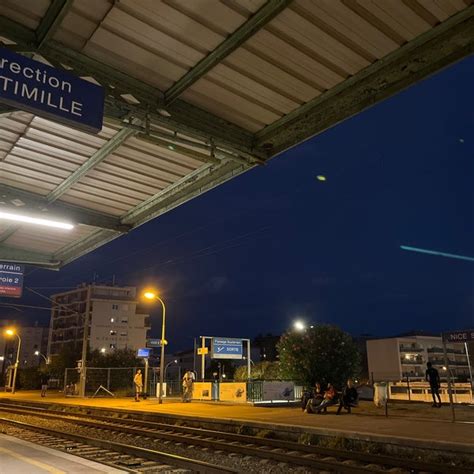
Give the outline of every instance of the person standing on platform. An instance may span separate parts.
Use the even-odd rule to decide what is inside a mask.
[[[183,402],[191,402],[193,396],[194,380],[195,377],[193,372],[189,370],[184,374],[182,382],[183,392]]]
[[[340,399],[339,407],[336,414],[339,415],[341,412],[342,408],[345,408],[348,413],[351,413],[351,408],[357,406],[358,402],[358,394],[357,390],[354,386],[352,379],[348,379],[346,385],[343,390]]]
[[[135,388],[135,401],[138,402],[140,401],[139,396],[140,398],[140,394],[142,391],[143,385],[142,374],[140,369],[138,369],[135,375],[133,380]]]
[[[440,396],[439,392],[440,384],[440,379],[439,375],[438,370],[433,367],[431,362],[427,362],[427,369],[425,373],[425,378],[429,383],[432,396],[433,400],[433,406],[438,408],[442,405]],[[438,401],[439,402],[435,401],[437,396]]]
[[[50,378],[48,373],[42,373],[41,376],[41,397],[46,397],[46,391],[47,393],[49,378]]]

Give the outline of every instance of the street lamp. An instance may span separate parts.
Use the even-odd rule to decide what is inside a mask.
[[[106,348],[104,347],[100,349],[100,352],[103,354],[105,354],[106,350]]]
[[[293,326],[297,331],[301,331],[307,328],[304,322],[300,320],[298,320],[294,322]]]
[[[43,357],[44,360],[47,365],[49,364],[49,359],[41,353],[39,351],[35,351],[34,353],[36,356],[40,356]]]
[[[12,394],[16,393],[15,392],[16,381],[18,365],[19,365],[19,359],[21,344],[21,338],[17,332],[13,329],[6,329],[4,333],[8,336],[16,336],[18,339],[18,345],[17,349],[16,362],[14,368],[14,372],[12,386]]]
[[[177,361],[176,359],[172,361],[167,364],[164,369],[164,380],[166,380],[166,372],[168,367],[174,363],[176,364],[178,363],[178,359]]]
[[[166,341],[165,337],[166,317],[166,309],[165,305],[163,301],[154,291],[149,290],[144,292],[144,297],[149,300],[157,300],[161,303],[162,307],[162,322],[161,345],[160,368],[159,396],[159,404],[162,404],[162,394],[164,375],[164,365],[165,349]]]

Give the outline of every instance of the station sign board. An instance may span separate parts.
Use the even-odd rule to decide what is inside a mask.
[[[468,329],[470,330],[451,331],[443,333],[443,340],[447,343],[464,343],[474,341],[474,329]]]
[[[20,265],[15,263],[0,262],[0,296],[18,298],[22,297],[23,285],[24,265]]]
[[[213,337],[211,341],[211,357],[214,359],[242,359],[243,355],[243,346],[242,339],[230,338],[217,337]]]
[[[88,132],[98,133],[102,129],[104,102],[104,88],[98,85],[80,78],[72,74],[16,53],[6,48],[0,48],[0,102],[10,106]]]
[[[146,346],[149,348],[161,347],[162,343],[162,340],[160,339],[148,339],[146,343]],[[165,344],[166,346],[166,343]]]
[[[137,357],[142,358],[149,358],[151,354],[152,350],[151,348],[139,348],[137,351]]]

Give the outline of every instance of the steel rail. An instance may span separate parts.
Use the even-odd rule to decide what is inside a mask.
[[[363,472],[372,471],[375,464],[382,466],[398,467],[403,469],[430,472],[468,474],[473,470],[458,467],[418,461],[396,457],[369,454],[360,452],[306,445],[288,441],[259,438],[251,436],[206,429],[189,427],[149,421],[126,418],[113,418],[101,415],[78,413],[66,413],[62,411],[45,409],[38,407],[28,407],[24,409],[11,408],[9,403],[0,403],[0,411],[7,410],[13,413],[24,414],[36,414],[51,418],[57,418],[85,426],[101,429],[119,430],[130,434],[165,439],[171,441],[199,445],[216,449],[261,457],[294,464],[317,467],[325,469],[337,469],[341,472]],[[357,466],[343,465],[336,459],[355,461],[370,466]],[[308,457],[313,455],[335,458],[331,461]],[[76,420],[70,417],[83,418],[92,418],[103,422]],[[276,452],[283,448],[287,453]]]
[[[61,431],[32,424],[6,418],[0,416],[0,422],[30,431],[34,431],[56,437],[73,441],[107,450],[125,454],[185,469],[191,470],[195,472],[210,474],[231,473],[236,473],[239,471],[232,469],[172,454],[111,441]]]

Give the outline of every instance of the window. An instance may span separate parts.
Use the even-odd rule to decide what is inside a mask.
[[[128,335],[127,331],[122,331],[120,334],[120,336],[125,337]]]
[[[113,318],[110,318],[110,322],[113,323],[115,322],[115,318],[111,317]]]
[[[116,349],[116,344],[110,344],[110,349]]]
[[[128,324],[128,318],[122,318],[121,320],[121,324],[122,323]]]
[[[119,309],[119,305],[117,304],[112,304],[112,308],[113,310],[117,310]]]
[[[117,332],[114,330],[110,330],[110,335],[113,336],[117,335]]]

